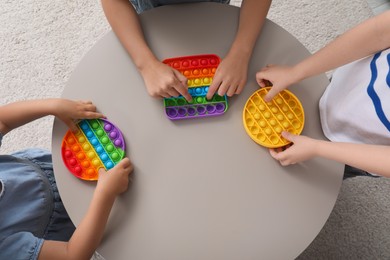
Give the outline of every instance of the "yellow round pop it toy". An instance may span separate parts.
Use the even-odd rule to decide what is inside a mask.
[[[245,105],[243,112],[243,123],[247,133],[256,143],[269,148],[274,148],[283,147],[291,142],[281,136],[282,131],[287,131],[297,135],[302,132],[304,125],[304,111],[302,106],[297,97],[287,90],[284,90],[279,93],[269,102],[265,102],[263,98],[271,87],[265,87],[259,89],[250,96]]]

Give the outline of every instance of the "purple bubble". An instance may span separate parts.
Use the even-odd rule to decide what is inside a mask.
[[[201,114],[199,115],[205,114],[206,110],[204,106],[198,106],[197,108],[198,114]]]
[[[182,117],[186,115],[187,112],[185,108],[179,108],[178,111],[178,115]]]
[[[196,114],[196,111],[194,107],[190,107],[187,109],[188,115],[192,116]]]
[[[110,131],[112,131],[110,130],[114,127],[110,124],[106,124],[105,123],[104,128],[107,132]]]
[[[214,113],[216,109],[214,105],[207,105],[207,109],[206,107],[208,113],[211,114],[213,114]]]
[[[114,141],[115,146],[120,147],[122,145],[122,141],[119,139],[118,139]]]
[[[216,110],[219,112],[223,112],[225,109],[225,104],[223,103],[220,103],[216,104]]]
[[[111,131],[109,135],[110,137],[110,138],[114,139],[115,138],[119,135],[118,134],[116,131],[112,131],[112,133]]]
[[[172,108],[168,108],[167,111],[168,116],[171,117],[176,117],[177,116],[177,112],[176,109]]]

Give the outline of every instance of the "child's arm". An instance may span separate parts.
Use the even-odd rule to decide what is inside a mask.
[[[192,98],[188,92],[187,79],[178,71],[165,64],[161,63],[155,56],[145,41],[142,29],[139,20],[138,15],[131,4],[128,0],[101,0],[103,9],[108,20],[113,30],[131,57],[134,63],[142,75],[149,94],[153,97],[168,97],[182,95],[190,102]]]
[[[373,173],[387,177],[390,177],[390,160],[388,159],[390,156],[390,146],[359,144],[335,142],[331,142],[322,140],[318,140],[303,136],[294,135],[287,132],[282,132],[283,137],[295,143],[284,151],[276,151],[270,148],[270,153],[272,157],[280,162],[284,166],[297,163],[316,157],[321,157],[339,162]]]
[[[390,47],[390,10],[384,13],[368,20],[348,31],[311,56],[292,67],[282,66],[272,66],[264,68],[256,74],[257,81],[261,87],[267,86],[267,82],[271,82],[273,86],[265,98],[266,101],[271,100],[278,92],[299,81],[314,75],[325,72],[338,67],[359,59],[375,53],[379,51]]]
[[[108,172],[101,170],[99,172],[99,176],[98,183],[88,210],[85,216],[78,227],[76,229],[69,242],[53,241],[45,240],[41,249],[39,256],[39,260],[49,260],[53,259],[62,260],[73,259],[84,260],[89,260],[92,256],[94,252],[99,245],[104,233],[105,228],[111,209],[117,196],[127,190],[129,181],[129,175],[133,169],[133,166],[128,158],[124,158],[121,162]]]
[[[242,92],[247,80],[248,67],[252,52],[265,20],[272,0],[243,0],[241,8],[237,33],[229,51],[218,67],[211,85],[210,86],[207,96],[209,100],[217,90],[219,95],[227,94],[229,97]]]
[[[49,115],[53,115],[58,117],[68,125],[71,129],[75,129],[74,119],[91,118],[96,118],[105,117],[100,113],[96,112],[96,107],[89,101],[74,101],[63,99],[44,99],[40,100],[32,100],[15,102],[0,107],[0,132],[4,135],[13,129],[37,119]]]

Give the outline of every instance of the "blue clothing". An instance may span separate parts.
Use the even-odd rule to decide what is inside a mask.
[[[73,233],[75,228],[68,215],[63,205],[59,195],[53,172],[52,162],[50,153],[44,150],[38,149],[28,149],[9,155],[0,155],[0,259],[37,259],[44,240],[68,241]],[[3,137],[0,132],[0,146]]]
[[[229,4],[230,0],[130,0],[134,7],[137,13],[141,13],[144,11],[160,6],[174,4],[190,3],[203,2],[215,2],[220,3]]]

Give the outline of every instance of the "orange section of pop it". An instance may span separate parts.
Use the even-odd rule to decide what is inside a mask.
[[[281,136],[282,131],[287,131],[297,135],[302,132],[304,125],[304,111],[300,102],[297,97],[287,90],[282,91],[269,102],[265,102],[263,98],[271,87],[266,87],[260,89],[250,96],[245,105],[243,112],[243,121],[244,127],[247,133],[256,143],[269,148],[275,148],[285,146],[291,142]]]
[[[188,80],[188,86],[191,87],[210,85],[213,77],[218,66],[220,62],[220,58],[216,55],[212,54],[207,54],[203,55],[198,55],[179,57],[167,59],[162,62],[181,72]]]
[[[75,134],[69,131],[65,135],[62,147],[63,151],[63,155],[67,160],[68,168],[72,169],[72,173],[73,173],[78,177],[85,180],[97,180],[98,174],[98,169],[104,167],[98,155],[93,148],[88,142],[85,142],[86,138],[80,130]]]

